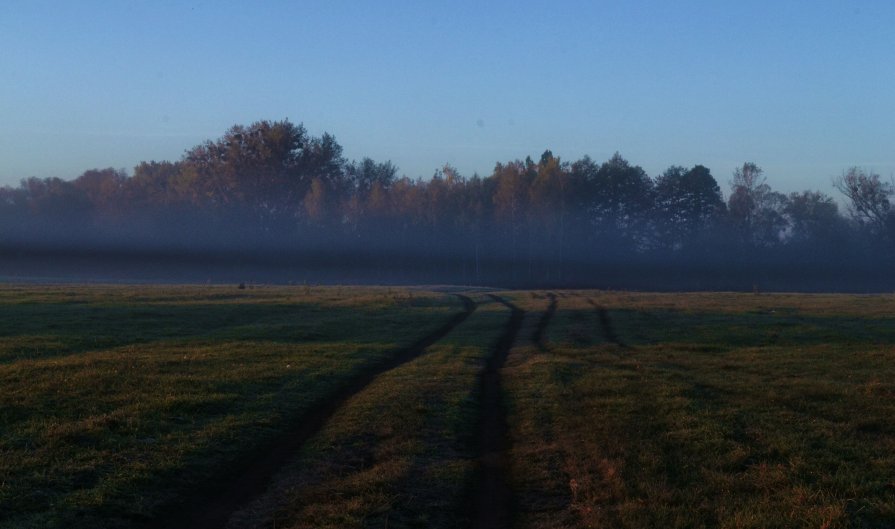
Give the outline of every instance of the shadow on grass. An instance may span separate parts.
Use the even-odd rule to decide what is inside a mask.
[[[66,355],[169,340],[253,342],[304,343],[331,340],[333,336],[360,342],[392,342],[394,337],[405,334],[409,319],[421,313],[401,306],[386,309],[364,310],[357,307],[335,307],[316,304],[294,304],[108,305],[96,306],[87,304],[44,303],[37,305],[0,305],[0,365],[27,359],[45,359]]]

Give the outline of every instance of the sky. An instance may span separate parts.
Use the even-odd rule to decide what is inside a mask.
[[[586,154],[601,162],[617,151],[655,177],[671,165],[707,165],[725,192],[734,168],[749,160],[762,167],[772,188],[784,192],[815,188],[832,194],[831,180],[853,165],[890,177],[895,173],[895,1],[695,1],[406,1],[177,1],[78,1],[4,0],[0,5],[0,185],[14,185],[27,176],[73,178],[90,168],[132,168],[141,161],[180,159],[186,149],[221,136],[231,125],[284,119],[303,124],[311,134],[333,133],[349,159],[391,160],[403,175],[426,178],[447,162],[466,175],[489,175],[497,162],[538,156],[546,149],[571,162]]]

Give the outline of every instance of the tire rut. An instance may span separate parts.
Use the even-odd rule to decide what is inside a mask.
[[[478,305],[467,296],[455,294],[463,302],[464,308],[438,329],[408,346],[397,350],[389,359],[371,367],[366,371],[354,377],[340,390],[326,400],[294,420],[291,428],[282,434],[255,459],[244,464],[243,468],[225,483],[197,494],[183,505],[160,515],[157,519],[142,525],[146,529],[163,528],[219,529],[224,528],[232,514],[266,492],[275,474],[289,459],[293,457],[306,441],[319,431],[346,401],[364,389],[380,375],[412,360],[422,354],[424,350],[440,340],[472,314]]]
[[[547,309],[540,318],[537,326],[532,336],[532,342],[537,346],[540,351],[544,352],[547,350],[546,335],[546,330],[556,311],[558,305],[557,296],[552,292],[547,295],[550,300],[550,302]]]
[[[488,360],[480,380],[480,414],[477,440],[479,456],[476,482],[472,488],[471,502],[474,510],[471,526],[476,529],[506,528],[511,526],[514,512],[514,497],[507,480],[509,439],[506,409],[502,397],[502,388],[500,372],[517,337],[523,321],[524,311],[504,299],[494,295],[489,295],[492,299],[508,307],[511,311],[511,315]]]
[[[593,301],[592,299],[588,298],[588,303],[594,307],[598,314],[603,336],[606,341],[613,343],[624,349],[629,349],[630,347],[622,341],[619,338],[614,329],[611,319],[607,310]]]

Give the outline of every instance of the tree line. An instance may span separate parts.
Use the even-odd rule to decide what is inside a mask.
[[[731,173],[727,198],[709,168],[673,166],[654,178],[618,154],[600,163],[588,157],[566,162],[547,150],[539,158],[498,162],[489,176],[464,176],[447,164],[428,179],[401,177],[392,162],[347,161],[333,135],[311,136],[302,125],[283,120],[233,126],[220,138],[188,149],[179,161],[142,162],[131,171],[92,168],[70,182],[57,178],[26,178],[16,187],[0,187],[0,247],[10,259],[6,271],[40,261],[39,257],[80,255],[86,267],[106,259],[176,261],[193,260],[199,269],[231,261],[242,263],[239,273],[256,273],[277,280],[451,282],[513,286],[582,286],[612,288],[764,288],[876,290],[893,288],[890,268],[895,261],[895,209],[891,209],[892,183],[857,167],[846,170],[834,183],[848,205],[842,213],[833,197],[815,190],[785,194],[772,190],[760,166],[748,161]]]

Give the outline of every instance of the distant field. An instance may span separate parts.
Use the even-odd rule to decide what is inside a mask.
[[[595,291],[498,292],[354,287],[0,286],[0,528],[323,527],[895,527],[895,295],[657,294]]]

